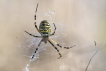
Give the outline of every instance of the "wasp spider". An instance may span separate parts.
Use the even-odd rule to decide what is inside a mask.
[[[40,25],[39,25],[39,30],[36,24],[36,13],[37,13],[38,4],[37,4],[36,11],[35,11],[35,16],[34,17],[35,18],[35,23],[34,23],[35,27],[39,33],[41,34],[41,36],[35,36],[36,35],[30,34],[29,32],[25,31],[27,34],[29,34],[29,35],[37,38],[42,38],[41,41],[39,42],[38,47],[36,49],[32,57],[32,60],[34,57],[37,51],[39,46],[40,46],[41,42],[44,42],[45,44],[47,43],[47,40],[57,51],[59,53],[59,56],[61,56],[59,57],[58,60],[60,57],[62,57],[61,53],[59,51],[55,45],[56,45],[62,48],[63,47],[54,41],[55,41],[49,38],[49,36],[51,36],[55,34],[56,28],[55,24],[53,23],[54,24],[54,27],[55,27],[54,32],[53,33],[51,33],[51,27],[47,20],[43,20],[43,21],[41,21]],[[71,47],[64,47],[65,49],[68,49],[74,47],[75,45]],[[54,44],[56,44],[54,45]]]

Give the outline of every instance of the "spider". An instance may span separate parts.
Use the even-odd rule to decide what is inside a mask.
[[[41,36],[35,36],[36,35],[30,34],[29,32],[25,31],[26,33],[29,34],[30,36],[36,37],[36,38],[42,38],[39,43],[38,46],[36,49],[32,57],[32,59],[35,57],[35,55],[41,43],[41,42],[44,42],[45,44],[47,43],[47,40],[57,51],[59,55],[60,56],[58,59],[59,59],[60,57],[62,57],[61,53],[59,51],[55,45],[56,45],[62,48],[62,46],[54,41],[55,41],[49,38],[49,36],[51,36],[55,34],[56,28],[55,24],[53,23],[54,24],[54,27],[55,27],[54,32],[51,34],[51,27],[47,20],[43,20],[43,21],[41,21],[41,23],[40,22],[39,29],[38,28],[36,24],[36,13],[37,13],[38,4],[37,4],[36,11],[35,11],[35,16],[34,16],[35,22],[34,25],[35,25],[35,27],[39,33],[41,34]],[[68,49],[73,47],[77,45],[75,45],[71,47],[64,47],[65,49]],[[56,44],[54,45],[54,44]]]

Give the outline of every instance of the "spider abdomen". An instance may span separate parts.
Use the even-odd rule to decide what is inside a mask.
[[[51,29],[50,24],[46,21],[48,20],[45,20],[41,21],[41,22],[39,26],[39,32],[40,32],[42,36],[49,36],[51,31]]]

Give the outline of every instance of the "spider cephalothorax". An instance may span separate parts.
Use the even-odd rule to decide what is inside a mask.
[[[55,34],[56,27],[55,24],[53,23],[54,24],[54,27],[55,27],[54,32],[53,33],[51,33],[51,27],[50,27],[50,24],[48,23],[47,20],[43,20],[43,21],[41,21],[41,23],[40,22],[39,29],[38,28],[36,24],[36,12],[37,12],[38,4],[37,4],[36,11],[35,11],[35,23],[34,24],[35,24],[35,27],[37,30],[41,34],[41,36],[35,36],[35,35],[31,34],[29,32],[25,31],[26,33],[34,37],[37,37],[37,38],[42,38],[41,41],[39,42],[38,47],[36,49],[33,55],[32,58],[34,58],[35,55],[38,49],[38,48],[40,46],[41,42],[47,43],[47,40],[57,51],[59,53],[60,56],[59,58],[63,56],[60,54],[59,50],[57,48],[55,45],[56,45],[62,48],[62,46],[57,43],[55,41],[49,38],[49,36],[51,36]],[[68,49],[74,47],[75,45],[71,47],[64,47],[65,49]],[[54,45],[54,44],[56,44]]]

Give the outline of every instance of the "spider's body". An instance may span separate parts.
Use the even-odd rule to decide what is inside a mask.
[[[43,20],[43,22],[42,20],[39,26],[39,31],[42,37],[42,42],[47,43],[48,38],[50,35],[51,31],[51,27],[49,23],[48,24],[47,20]]]
[[[35,14],[35,23],[34,24],[35,24],[35,27],[39,33],[41,34],[41,36],[35,36],[35,35],[29,33],[29,32],[25,31],[28,34],[32,36],[37,38],[42,38],[41,41],[39,42],[38,47],[36,49],[32,57],[33,59],[38,49],[39,46],[40,46],[41,42],[44,42],[45,43],[49,42],[56,49],[60,56],[59,58],[63,56],[60,53],[56,46],[55,46],[56,45],[62,48],[62,46],[57,43],[55,41],[49,38],[49,36],[51,36],[55,34],[56,27],[55,24],[53,23],[54,24],[54,27],[55,27],[54,32],[53,33],[51,33],[51,27],[50,24],[47,22],[47,20],[43,20],[43,21],[41,21],[40,25],[39,25],[39,30],[36,24],[36,14]],[[74,47],[75,45],[71,47],[64,47],[65,49],[68,49]],[[35,13],[37,12],[38,4],[37,5]],[[54,45],[54,44],[56,44]]]
[[[39,26],[39,31],[42,37],[49,37],[50,33],[51,33],[51,29],[50,24],[46,21],[48,20],[45,20],[41,21],[41,22]]]
[[[44,37],[46,36],[42,37],[42,43],[43,41],[46,45],[48,38],[49,37]]]

